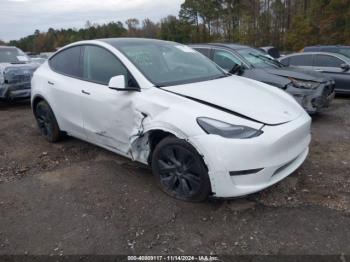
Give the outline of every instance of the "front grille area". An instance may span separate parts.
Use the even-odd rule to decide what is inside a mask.
[[[9,77],[7,75],[7,79],[4,81],[8,84],[14,84],[26,82],[30,82],[31,78],[31,75],[13,75]]]

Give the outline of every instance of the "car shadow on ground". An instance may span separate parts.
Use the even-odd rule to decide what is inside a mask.
[[[22,107],[30,107],[30,100],[28,99],[24,100],[8,101],[0,101],[0,110],[5,110],[13,108]]]

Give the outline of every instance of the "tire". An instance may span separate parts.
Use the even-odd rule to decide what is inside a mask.
[[[45,138],[48,142],[53,143],[59,141],[62,135],[55,117],[52,110],[46,101],[42,101],[37,104],[37,105],[35,109],[35,115],[39,129],[40,129],[41,133]]]
[[[164,192],[173,197],[181,200],[195,202],[200,202],[207,199],[211,191],[211,186],[207,168],[202,158],[194,148],[188,143],[175,137],[166,137],[157,145],[152,155],[152,170],[159,186]]]

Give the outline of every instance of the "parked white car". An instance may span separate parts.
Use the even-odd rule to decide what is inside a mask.
[[[310,129],[311,119],[292,97],[281,90],[256,81],[228,74],[204,56],[190,48],[177,43],[155,40],[122,38],[78,42],[62,48],[35,72],[32,82],[32,107],[42,134],[51,142],[57,142],[63,133],[92,143],[124,156],[151,166],[154,174],[161,188],[167,193],[179,199],[193,201],[201,201],[212,195],[216,197],[236,197],[256,192],[274,184],[289,175],[301,165],[307,156],[310,139]]]

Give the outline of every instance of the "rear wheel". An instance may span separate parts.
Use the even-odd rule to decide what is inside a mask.
[[[46,138],[47,141],[52,142],[50,143],[57,142],[61,137],[61,132],[55,117],[50,107],[47,102],[43,101],[42,101],[37,104],[35,112],[35,116],[40,130],[42,135]]]
[[[211,191],[210,182],[207,169],[202,158],[194,148],[187,142],[174,137],[167,137],[160,142],[155,149],[152,158],[152,169],[161,189],[168,194],[178,199],[189,201],[202,201],[207,198]]]

